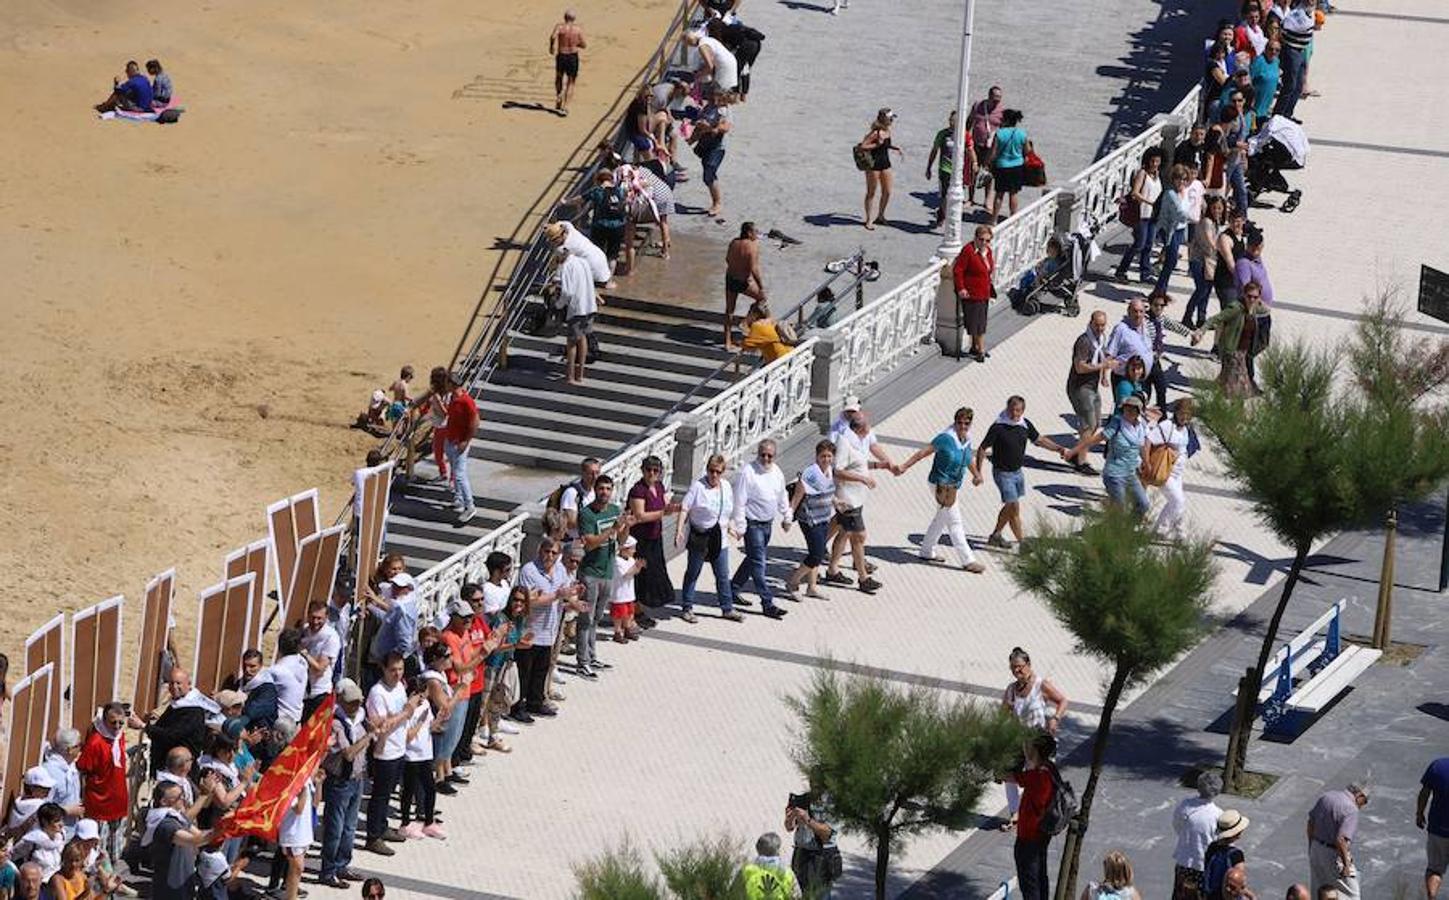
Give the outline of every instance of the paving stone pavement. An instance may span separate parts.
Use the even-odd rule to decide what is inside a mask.
[[[829,602],[804,602],[779,624],[753,615],[738,625],[706,616],[696,627],[669,620],[638,645],[601,648],[614,667],[597,685],[570,681],[561,717],[527,728],[510,756],[489,755],[473,770],[474,783],[443,808],[452,839],[411,844],[386,862],[360,852],[356,866],[382,873],[397,897],[566,897],[573,887],[570,865],[626,838],[650,849],[719,828],[747,841],[780,825],[782,799],[799,784],[789,758],[793,730],[781,697],[803,688],[817,664],[877,667],[904,684],[926,680],[969,695],[990,697],[1005,684],[1008,648],[1021,643],[1075,702],[1067,745],[1079,744],[1094,725],[1105,673],[1073,650],[1071,639],[1033,598],[1016,593],[992,552],[981,577],[918,562],[911,557],[932,509],[921,468],[897,479],[883,478],[867,509],[884,588],[874,599],[836,588]],[[1313,86],[1324,94],[1300,106],[1316,146],[1308,169],[1288,176],[1305,194],[1293,216],[1262,211],[1278,302],[1275,336],[1307,335],[1326,344],[1345,339],[1363,294],[1392,281],[1412,290],[1420,260],[1448,268],[1434,213],[1445,205],[1449,144],[1424,110],[1445,106],[1444,62],[1427,52],[1382,54],[1384,46],[1425,47],[1435,32],[1399,14],[1443,22],[1442,10],[1426,0],[1394,0],[1393,8],[1332,18],[1314,60]],[[1189,464],[1189,502],[1193,526],[1220,539],[1217,612],[1234,621],[1128,705],[1087,850],[1094,861],[1110,839],[1137,859],[1144,896],[1161,896],[1167,810],[1182,792],[1171,784],[1177,765],[1215,758],[1225,739],[1203,731],[1226,707],[1228,691],[1261,612],[1251,605],[1280,580],[1289,552],[1264,532],[1219,472],[1210,447]],[[1413,711],[1416,704],[1445,693],[1445,662],[1437,646],[1407,670],[1372,669],[1350,696],[1294,745],[1258,744],[1253,767],[1289,775],[1248,813],[1258,822],[1248,836],[1255,883],[1277,890],[1294,862],[1302,812],[1322,783],[1335,783],[1371,761],[1380,789],[1364,827],[1367,884],[1374,887],[1416,863],[1403,827],[1404,775],[1430,746],[1448,747],[1443,722]],[[932,360],[916,378],[930,387],[896,397],[875,428],[900,459],[944,426],[957,405],[976,408],[978,440],[1008,392],[1025,395],[1029,414],[1045,433],[1065,434],[1063,385],[1069,346],[1086,321],[1050,316],[1023,322],[1010,315],[992,325],[995,354],[984,366]],[[1135,46],[1123,29],[1150,34],[1158,21],[1123,1],[1110,26],[1084,13],[1081,31],[1042,30],[1039,45],[1025,39],[1027,25],[1048,12],[984,11],[979,34],[986,72],[1006,72],[1008,54],[985,39],[996,16],[1023,23],[1018,40],[996,42],[1031,55],[1040,108],[1077,90],[1099,91],[1096,110],[1109,109],[1123,86],[1105,87],[1097,67]],[[825,26],[859,27],[895,36],[924,22],[931,33],[898,40],[912,56],[954,54],[956,28],[944,2],[925,1],[911,18],[875,0],[855,0],[848,15],[832,20],[795,1],[748,10],[770,38],[747,115],[771,116],[767,90],[804,89],[809,66],[782,73],[787,40],[821,38]],[[896,858],[892,895],[982,896],[1011,871],[1000,837],[984,833],[923,836]],[[800,158],[822,160],[789,198],[825,182],[813,206],[782,200],[781,208],[850,212],[858,198],[829,172],[848,167],[845,150],[877,101],[862,97],[858,82],[843,72],[821,72],[822,91],[844,91],[865,112],[832,118],[820,134],[781,130],[774,169],[794,174]],[[1329,598],[1351,598],[1350,631],[1366,631],[1375,587],[1376,537],[1350,535],[1330,543],[1285,632]],[[1028,475],[1027,519],[1071,517],[1101,486],[1040,456]],[[905,120],[921,128],[949,104],[948,67],[931,73],[909,60],[891,70],[904,86],[886,101],[937,92]],[[1432,644],[1444,621],[1442,597],[1407,588],[1398,594],[1397,638]],[[1400,549],[1401,583],[1422,587],[1437,561],[1434,514],[1414,514]],[[997,501],[989,482],[964,497],[968,533],[978,541],[989,529]],[[860,840],[848,838],[846,896],[862,895],[871,863]],[[1137,290],[1102,281],[1082,304],[1117,315]],[[1185,374],[1209,365],[1178,345],[1173,352]],[[726,163],[726,176],[747,183],[747,153]],[[780,537],[778,559],[793,559],[801,544],[795,534]],[[1365,210],[1395,209],[1346,236]],[[869,49],[848,38],[818,58]],[[1449,330],[1415,314],[1414,325],[1433,337]],[[1050,9],[1068,23],[1082,4]],[[1372,55],[1380,62],[1370,78],[1357,61]],[[857,238],[815,248],[828,256]],[[1064,149],[1048,162],[1066,173]],[[1002,806],[999,793],[982,806],[986,812]],[[1173,294],[1185,297],[1186,278],[1177,278]],[[927,253],[935,240],[915,235]],[[314,896],[341,896],[313,886]]]

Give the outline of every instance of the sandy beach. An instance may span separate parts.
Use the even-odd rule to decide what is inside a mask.
[[[141,589],[149,575],[177,566],[179,645],[190,659],[196,591],[217,581],[225,551],[265,535],[265,504],[315,486],[329,522],[349,497],[351,470],[373,442],[348,426],[370,393],[411,362],[425,385],[427,368],[448,359],[494,260],[494,239],[508,234],[525,208],[654,47],[676,6],[671,0],[618,0],[575,4],[589,41],[572,117],[502,106],[507,101],[552,103],[553,60],[546,54],[548,31],[562,9],[552,5],[436,0],[406,6],[289,4],[266,0],[237,7],[172,0],[95,4],[74,0],[15,0],[8,9],[0,49],[0,85],[12,118],[3,140],[10,163],[0,170],[0,267],[7,273],[2,302],[9,337],[0,365],[12,412],[0,443],[0,565],[14,585],[0,600],[0,648],[17,662],[25,636],[52,615],[124,593],[129,633],[139,618]],[[187,110],[176,127],[99,121],[92,112],[127,59],[163,61]]]

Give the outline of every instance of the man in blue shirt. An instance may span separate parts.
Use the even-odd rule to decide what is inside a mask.
[[[107,100],[95,107],[98,112],[106,112],[118,109],[130,111],[151,112],[154,97],[151,83],[140,70],[138,63],[133,60],[126,64],[124,80],[117,78],[113,79],[113,92]]]
[[[1427,860],[1425,878],[1426,897],[1433,898],[1438,892],[1446,867],[1449,863],[1449,756],[1437,759],[1429,765],[1421,779],[1421,790],[1417,798],[1416,826],[1427,831]]]

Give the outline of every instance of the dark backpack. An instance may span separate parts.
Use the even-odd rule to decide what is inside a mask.
[[[605,219],[613,221],[623,220],[627,214],[626,191],[622,186],[614,186],[603,191],[594,206],[594,215],[596,219]]]
[[[1049,770],[1052,778],[1053,790],[1051,799],[1041,818],[1040,827],[1042,832],[1049,835],[1056,835],[1065,831],[1071,821],[1078,813],[1078,802],[1073,788],[1070,783],[1064,780],[1055,764],[1049,764]]]
[[[1203,897],[1215,900],[1221,897],[1227,873],[1233,864],[1232,855],[1233,846],[1229,844],[1215,842],[1208,847],[1204,858]]]

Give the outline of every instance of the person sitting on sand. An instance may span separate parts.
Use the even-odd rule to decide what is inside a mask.
[[[170,104],[173,96],[173,87],[170,75],[164,71],[158,59],[151,59],[145,64],[146,71],[152,78],[151,85],[153,97],[153,105],[158,108],[163,108]]]
[[[118,77],[113,79],[113,90],[107,100],[95,106],[96,111],[104,113],[116,110],[151,112],[153,108],[154,97],[152,85],[141,72],[138,64],[133,60],[126,63],[124,79]]]

